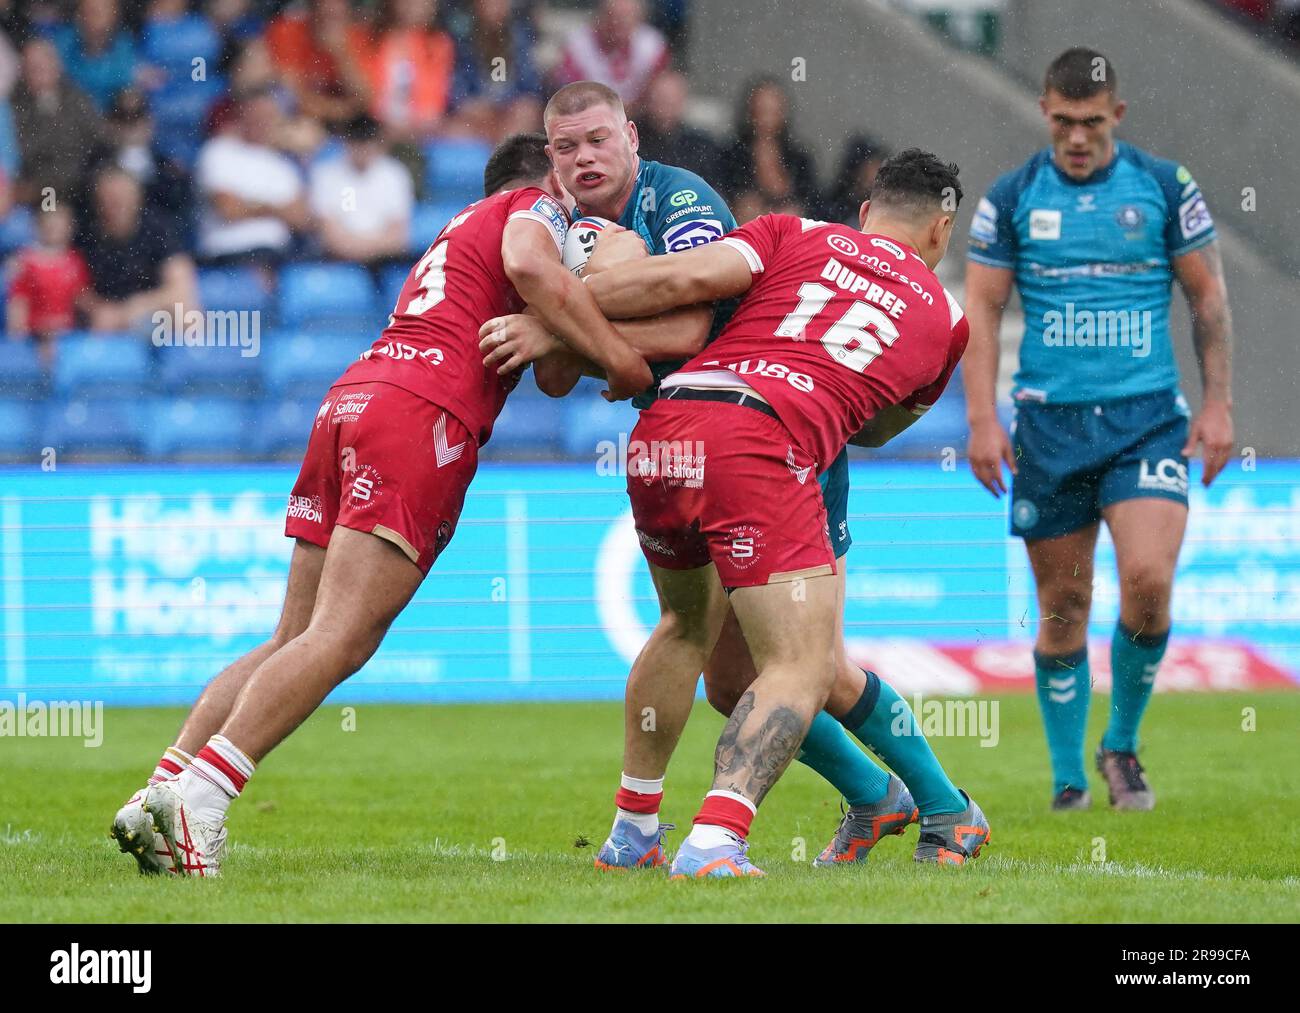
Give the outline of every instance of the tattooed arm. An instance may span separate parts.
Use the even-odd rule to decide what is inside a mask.
[[[1226,464],[1234,443],[1231,388],[1232,322],[1223,274],[1219,242],[1215,241],[1173,260],[1173,270],[1187,298],[1192,318],[1193,340],[1203,385],[1203,401],[1201,410],[1192,422],[1184,455],[1192,456],[1200,443],[1204,446],[1203,484],[1208,487]]]

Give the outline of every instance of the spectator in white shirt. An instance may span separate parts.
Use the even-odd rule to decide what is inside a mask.
[[[238,118],[233,130],[211,139],[200,150],[196,165],[196,180],[202,203],[199,232],[199,252],[206,260],[224,263],[244,261],[274,261],[289,253],[295,231],[305,231],[310,222],[302,178],[294,162],[271,145],[281,115],[274,93],[269,87],[260,87],[240,97]]]
[[[380,122],[363,113],[347,123],[342,132],[345,142],[345,153],[315,165],[310,174],[310,210],[319,227],[319,238],[325,254],[338,259],[372,264],[405,255],[410,247],[410,227],[413,203],[413,183],[407,167],[386,153]]]

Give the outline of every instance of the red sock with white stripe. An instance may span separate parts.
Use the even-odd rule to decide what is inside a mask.
[[[692,846],[707,849],[746,839],[756,812],[756,805],[741,794],[724,790],[713,790],[708,792],[700,809],[693,822],[693,828],[687,839]]]
[[[631,822],[643,835],[658,832],[658,815],[663,795],[664,778],[652,779],[633,778],[624,773],[621,777],[620,788],[616,795],[617,812],[615,821],[624,820]]]
[[[177,777],[191,764],[194,758],[189,754],[172,745],[165,750],[148,782],[151,785]]]
[[[214,735],[180,777],[178,786],[188,806],[202,822],[218,826],[224,821],[230,802],[240,794],[255,768],[254,762],[222,735]]]

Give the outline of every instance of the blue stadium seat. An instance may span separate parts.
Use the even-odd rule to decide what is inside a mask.
[[[158,353],[160,386],[166,393],[194,395],[204,393],[218,393],[233,398],[252,398],[260,395],[262,363],[260,346],[241,347],[237,345],[221,347],[174,347],[160,349]],[[244,355],[245,351],[254,352],[256,348],[256,354]]]
[[[563,406],[561,401],[540,395],[533,397],[524,392],[523,385],[531,383],[531,378],[525,377],[518,391],[509,398],[493,429],[493,434],[482,455],[485,459],[533,456],[538,453],[559,454],[562,449],[563,425]]]
[[[482,197],[483,171],[491,151],[491,146],[484,142],[466,138],[440,138],[429,141],[425,148],[426,164],[426,182],[430,194],[439,201],[454,202],[462,206]]]
[[[228,268],[205,268],[198,271],[198,285],[201,304],[205,309],[258,311],[265,316],[272,308],[272,296],[265,286],[264,277],[257,269],[249,267],[232,267]]]
[[[387,307],[390,313],[394,310],[399,295],[406,278],[410,271],[408,267],[395,265],[385,269],[380,276],[380,291],[379,296],[383,306]]]
[[[421,253],[431,245],[444,226],[470,202],[440,201],[417,204],[413,211],[410,229],[410,249],[413,254]]]
[[[315,418],[325,394],[323,388],[317,397],[276,400],[268,400],[259,407],[256,416],[254,449],[259,456],[301,459],[307,444]]]
[[[147,407],[147,425],[145,433],[145,451],[153,459],[232,458],[252,449],[255,434],[250,425],[251,413],[246,404],[230,399],[209,397],[194,399],[155,399]]]
[[[18,398],[0,398],[0,457],[14,459],[21,457],[35,460],[40,453],[41,448],[37,443],[39,428],[46,411],[45,404],[41,401]]]
[[[44,425],[44,441],[61,455],[78,456],[134,456],[141,453],[145,442],[144,417],[141,401],[135,398],[77,398],[52,404]]]
[[[66,398],[84,395],[103,395],[126,396],[142,393],[148,389],[151,374],[150,347],[147,338],[137,334],[101,334],[75,333],[64,336],[59,341],[53,376],[55,393]]]
[[[377,296],[369,273],[359,265],[336,263],[302,263],[288,265],[280,272],[279,323],[288,327],[310,324],[333,324],[339,327],[354,326],[374,326],[383,321],[383,314],[378,305]]]
[[[323,398],[327,389],[350,364],[371,345],[376,334],[372,332],[350,334],[303,332],[275,332],[263,341],[263,383],[268,394],[285,398],[315,398],[317,403]]]
[[[35,342],[14,342],[4,341],[0,346],[0,390],[29,395],[44,392],[48,385],[48,378],[41,363]]]
[[[605,387],[602,382],[592,380],[583,384],[560,402],[564,408],[563,433],[563,448],[566,455],[584,460],[593,460],[597,453],[598,445],[605,441],[611,441],[615,447],[619,446],[620,434],[630,434],[636,424],[639,412],[629,402],[607,403],[598,392]],[[521,384],[533,382],[527,376]]]

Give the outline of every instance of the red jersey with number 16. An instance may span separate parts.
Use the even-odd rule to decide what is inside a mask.
[[[561,251],[569,223],[565,209],[540,188],[527,187],[500,193],[471,204],[447,224],[405,280],[388,324],[379,338],[333,385],[378,382],[396,385],[449,411],[474,435],[480,447],[486,443],[507,396],[518,382],[519,372],[499,377],[495,367],[483,367],[478,328],[490,318],[522,311],[523,303],[505,273],[501,252],[503,232],[508,221],[522,217],[545,224]]]
[[[684,374],[726,369],[735,373],[770,403],[799,446],[816,460],[818,473],[826,468],[864,424],[884,408],[901,404],[920,415],[941,395],[965,349],[969,329],[959,306],[915,252],[885,237],[865,234],[846,226],[778,214],[761,216],[719,240],[742,253],[756,278],[721,334],[675,374],[678,383],[691,382]]]

